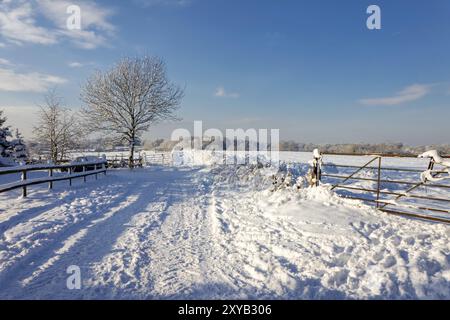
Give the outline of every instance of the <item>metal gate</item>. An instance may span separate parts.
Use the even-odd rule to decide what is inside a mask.
[[[422,170],[409,168],[383,167],[383,159],[398,157],[390,155],[373,155],[371,159],[362,166],[352,165],[341,165],[327,162],[322,165],[324,169],[321,175],[322,181],[332,184],[332,189],[345,198],[359,200],[375,206],[379,210],[386,213],[440,222],[450,223],[450,185],[442,183],[431,183],[420,181],[420,175],[426,168]],[[434,171],[434,177],[448,172],[443,170]],[[428,170],[434,166],[433,160],[429,161]]]

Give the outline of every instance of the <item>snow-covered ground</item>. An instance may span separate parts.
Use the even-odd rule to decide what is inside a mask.
[[[280,299],[346,299],[350,298],[413,299],[450,299],[450,226],[443,224],[433,223],[386,215],[358,202],[341,198],[326,187],[300,189],[289,187],[272,190],[272,169],[250,166],[154,167],[133,170],[112,170],[95,182],[92,177],[86,184],[79,181],[70,189],[65,182],[58,182],[51,193],[43,187],[33,187],[27,199],[18,199],[19,191],[0,195],[0,298],[101,299],[177,299],[181,298],[216,299],[220,298],[243,299],[259,298]],[[70,290],[66,288],[67,268],[73,264],[81,268],[82,290]],[[304,174],[308,167],[303,164],[291,166],[292,173]]]

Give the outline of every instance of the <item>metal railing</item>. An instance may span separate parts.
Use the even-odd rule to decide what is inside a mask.
[[[0,169],[0,175],[21,174],[21,180],[0,185],[0,193],[18,189],[22,189],[22,196],[27,197],[28,193],[27,187],[40,184],[48,183],[49,190],[53,188],[53,182],[69,180],[69,185],[72,186],[72,180],[78,178],[83,178],[84,182],[88,181],[86,177],[95,175],[96,180],[98,178],[98,174],[102,174],[106,175],[107,167],[106,169],[107,161],[101,161],[97,162],[91,162],[63,165],[34,165],[5,168]],[[48,176],[46,177],[29,179],[28,172],[35,172],[38,171],[48,171]],[[56,176],[53,174],[58,170],[64,174]]]
[[[332,185],[332,190],[339,189],[354,191],[360,191],[365,195],[369,194],[375,197],[372,199],[358,195],[341,195],[346,198],[363,201],[375,205],[377,209],[386,213],[440,222],[450,223],[450,202],[450,198],[444,197],[429,196],[421,194],[411,194],[412,191],[424,186],[432,188],[450,189],[450,185],[431,183],[406,181],[397,179],[382,179],[382,171],[394,171],[412,173],[422,173],[424,170],[405,168],[382,167],[382,157],[398,157],[389,155],[376,155],[362,166],[332,164],[330,163],[321,165],[324,167],[332,167],[350,169],[357,169],[348,175],[328,173],[322,173],[321,177],[337,179],[341,181]],[[435,203],[449,203],[446,208],[436,207],[429,204],[398,204],[396,201],[402,198],[410,198],[431,201]],[[351,180],[358,181],[369,181],[376,182],[376,188],[365,188],[353,185],[343,184]],[[383,184],[397,184],[406,186],[404,191],[394,190],[390,190],[386,188],[381,189]],[[369,178],[356,176],[361,172],[365,170],[376,171],[376,177]],[[415,210],[415,212],[407,212],[389,208],[387,206],[392,206],[403,207],[410,210]],[[442,170],[434,172],[434,177],[447,172]],[[394,196],[394,199],[381,199],[381,195]],[[438,213],[442,216],[433,216],[428,213]],[[375,162],[377,166],[369,166]],[[432,161],[428,167],[432,166]]]

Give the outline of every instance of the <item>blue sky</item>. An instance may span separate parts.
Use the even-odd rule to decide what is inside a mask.
[[[405,0],[388,1],[364,0],[333,1],[267,0],[117,0],[102,1],[50,0],[3,0],[0,4],[0,108],[5,109],[12,125],[18,127],[31,137],[36,108],[46,89],[56,86],[68,105],[75,109],[80,106],[79,95],[81,85],[94,70],[107,68],[123,56],[148,54],[160,56],[166,61],[170,78],[185,88],[185,96],[179,113],[183,120],[177,123],[159,125],[151,129],[148,137],[168,137],[172,129],[183,127],[190,129],[194,120],[204,120],[204,128],[279,128],[282,139],[321,143],[362,142],[390,142],[399,141],[412,144],[450,143],[450,2],[446,0],[417,1]],[[66,9],[71,3],[81,6],[82,31],[70,31],[65,28]],[[375,4],[381,8],[382,30],[370,30],[366,28],[367,6]]]

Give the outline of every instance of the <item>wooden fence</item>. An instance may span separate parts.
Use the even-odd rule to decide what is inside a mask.
[[[0,168],[0,175],[21,174],[21,180],[0,185],[0,193],[18,189],[22,189],[22,196],[26,198],[28,193],[27,187],[35,185],[48,183],[49,190],[53,188],[53,183],[57,181],[64,181],[68,180],[71,187],[72,183],[72,179],[83,178],[85,183],[88,176],[95,176],[96,180],[98,178],[98,174],[102,174],[106,175],[107,167],[106,169],[107,161],[100,161],[96,162],[86,162],[77,164],[57,165],[33,165],[8,168]],[[28,172],[35,172],[37,171],[47,171],[49,176],[45,177],[29,179]],[[62,174],[57,176],[53,175],[59,170]]]

